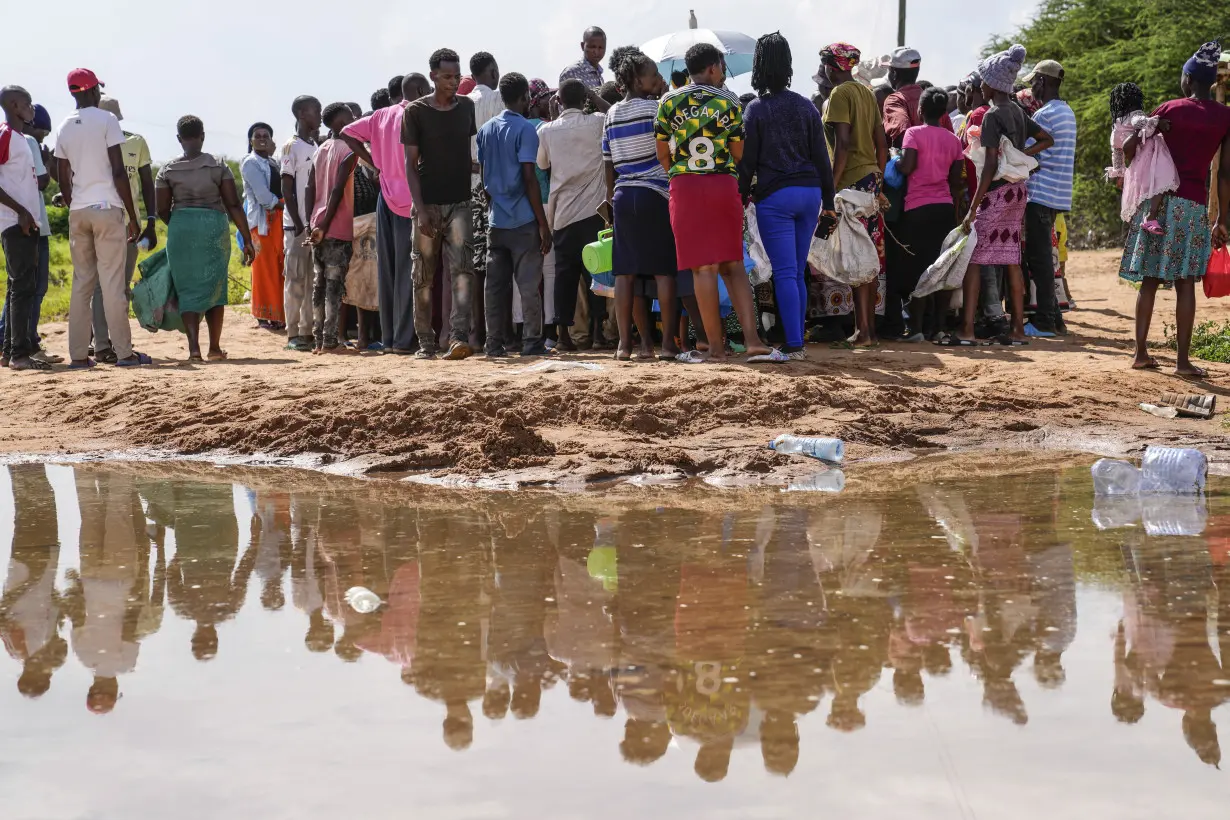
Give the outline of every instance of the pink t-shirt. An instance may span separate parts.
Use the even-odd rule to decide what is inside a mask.
[[[903,140],[903,149],[914,149],[917,153],[917,165],[909,178],[905,207],[906,211],[933,204],[952,204],[953,200],[948,182],[949,172],[953,164],[963,157],[961,142],[950,130],[940,127],[924,125],[909,128]]]
[[[316,226],[322,222],[341,166],[353,153],[341,139],[328,139],[318,148],[312,160],[315,184],[315,201],[310,224]],[[354,240],[353,173],[348,176],[345,185],[345,193],[325,234],[326,238],[348,241]]]
[[[411,217],[412,201],[405,175],[405,156],[401,136],[405,104],[401,103],[381,109],[346,126],[342,133],[367,143],[374,162],[379,172],[379,183],[385,205],[396,214],[407,218]]]

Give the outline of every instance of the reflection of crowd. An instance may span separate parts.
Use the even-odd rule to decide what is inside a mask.
[[[633,764],[652,765],[675,742],[693,756],[696,775],[711,782],[725,778],[734,748],[758,744],[767,771],[788,776],[799,762],[799,718],[819,710],[831,729],[852,733],[868,723],[862,697],[886,679],[900,704],[911,708],[925,702],[928,679],[950,674],[956,658],[980,681],[986,708],[1020,725],[1029,722],[1029,708],[1015,681],[1025,665],[1044,689],[1064,684],[1063,655],[1077,632],[1074,551],[1057,533],[1058,490],[1040,498],[1036,479],[990,498],[922,485],[911,495],[894,495],[892,526],[874,497],[843,499],[814,507],[768,506],[750,515],[717,515],[670,507],[599,514],[524,499],[480,501],[448,510],[387,506],[353,493],[248,491],[253,517],[240,523],[230,483],[142,481],[129,472],[77,467],[75,485],[81,521],[80,566],[57,577],[60,554],[55,497],[43,466],[10,467],[15,503],[13,546],[0,604],[0,638],[23,667],[16,686],[27,698],[42,696],[71,651],[94,676],[86,704],[96,714],[116,709],[124,677],[136,671],[141,641],[161,627],[164,605],[193,624],[190,653],[203,663],[220,653],[218,626],[247,606],[283,610],[287,574],[308,650],[355,663],[366,655],[384,657],[419,696],[440,703],[443,741],[455,750],[473,743],[476,705],[488,721],[534,719],[546,690],[558,686],[605,720],[623,711],[622,757]],[[1203,761],[1216,764],[1221,756],[1211,712],[1230,695],[1221,659],[1230,658],[1230,594],[1217,605],[1211,591],[1230,583],[1230,566],[1218,566],[1200,539],[1142,539],[1122,550],[1130,577],[1114,652],[1113,714],[1124,723],[1140,720],[1149,698],[1182,712],[1183,736]],[[384,603],[366,615],[348,604],[346,592],[357,585],[373,590]],[[1220,648],[1211,648],[1206,627],[1217,621]],[[241,551],[240,527],[252,534]]]

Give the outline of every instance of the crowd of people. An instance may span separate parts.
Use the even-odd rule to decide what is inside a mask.
[[[613,345],[618,360],[660,358],[695,364],[745,352],[752,363],[805,359],[807,341],[831,340],[840,348],[876,346],[880,339],[961,347],[993,343],[1016,346],[1068,333],[1062,311],[1073,303],[1063,275],[1077,139],[1075,115],[1062,96],[1064,67],[1044,58],[1020,81],[1027,54],[1020,45],[988,57],[959,85],[943,90],[922,79],[918,50],[898,47],[885,61],[887,77],[867,83],[859,48],[839,41],[823,49],[812,100],[792,92],[792,52],[779,32],[758,39],[750,82],[757,93],[740,98],[728,90],[725,54],[713,44],[697,43],[669,79],[635,46],[614,49],[605,76],[606,34],[594,26],[583,33],[580,60],[562,71],[557,86],[500,69],[494,55],[436,50],[427,71],[398,76],[371,96],[371,109],[302,95],[291,104],[295,132],[276,151],[274,129],[263,121],[251,125],[240,190],[225,161],[203,151],[204,125],[196,116],[181,117],[176,130],[184,153],[152,175],[145,141],[120,129],[118,105],[91,70],[76,69],[67,80],[77,107],[56,132],[54,159],[40,143],[51,131],[47,114],[17,85],[2,91],[6,125],[0,128],[0,221],[9,273],[3,355],[10,368],[45,369],[57,358],[41,349],[36,324],[47,264],[43,186],[54,176],[69,212],[74,275],[69,322],[69,368],[150,363],[133,346],[125,315],[137,248],[156,244],[155,217],[168,224],[166,254],[193,361],[226,359],[221,343],[232,225],[252,274],[252,314],[263,327],[286,334],[289,350],[319,353],[350,350],[457,360],[476,354],[538,356]],[[1156,288],[1173,284],[1178,295],[1178,375],[1203,377],[1188,357],[1198,281],[1213,249],[1226,242],[1230,163],[1221,164],[1219,213],[1208,214],[1209,166],[1216,153],[1230,160],[1230,109],[1211,100],[1221,47],[1209,42],[1183,68],[1183,96],[1147,116],[1117,87],[1114,178],[1133,202],[1121,276],[1139,284],[1135,368],[1157,367],[1146,346]],[[843,210],[861,195],[871,206],[857,212],[880,257],[878,270],[856,280],[809,263],[816,239],[829,240]],[[956,301],[951,290],[913,296],[957,227],[977,238]],[[597,296],[583,261],[586,245],[610,241],[612,300]],[[749,243],[764,250],[772,281],[753,289],[746,260]],[[1162,153],[1173,161],[1173,184],[1136,183]],[[1016,158],[1037,166],[1026,179],[1004,171]],[[202,316],[209,330],[205,352],[198,335]]]
[[[1034,474],[988,496],[970,484],[922,485],[903,494],[808,507],[785,505],[717,516],[672,506],[601,513],[544,502],[492,498],[457,507],[417,507],[340,487],[290,491],[89,466],[72,467],[74,479],[50,483],[47,466],[12,466],[14,540],[0,596],[0,638],[14,663],[0,663],[0,674],[29,699],[79,682],[80,675],[59,673],[73,657],[91,676],[84,704],[96,715],[135,707],[133,675],[167,673],[176,657],[204,663],[244,652],[252,634],[243,623],[272,612],[291,613],[308,652],[377,664],[440,707],[444,742],[460,751],[503,718],[532,719],[555,686],[605,720],[623,713],[622,756],[644,766],[664,756],[673,739],[694,754],[696,773],[710,782],[725,777],[733,745],[759,745],[768,771],[790,775],[799,757],[799,722],[809,715],[844,733],[890,718],[869,709],[871,689],[883,686],[905,707],[923,706],[941,677],[967,670],[988,713],[1023,727],[1044,704],[1038,701],[1065,682],[1065,667],[1090,668],[1065,656],[1078,634],[1077,566],[1095,567],[1099,587],[1123,590],[1123,614],[1115,640],[1097,630],[1114,683],[1098,705],[1124,724],[1137,723],[1152,704],[1182,711],[1183,737],[1202,760],[1215,766],[1221,758],[1213,712],[1230,694],[1224,685],[1230,649],[1230,597],[1213,593],[1230,582],[1224,538],[1146,539],[1139,529],[1073,549],[1063,474]],[[358,611],[345,597],[354,586],[372,590],[384,603],[376,612]],[[176,619],[189,623],[181,644],[143,645]],[[61,522],[80,516],[79,544],[66,539]],[[1176,515],[1173,498],[1145,515]],[[308,667],[264,643],[300,671]]]

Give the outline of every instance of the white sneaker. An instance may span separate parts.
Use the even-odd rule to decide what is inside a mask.
[[[802,350],[793,351],[786,354],[791,361],[805,361],[807,358],[806,350],[800,349]]]

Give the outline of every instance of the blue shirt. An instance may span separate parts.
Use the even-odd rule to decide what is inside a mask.
[[[519,113],[505,109],[480,128],[477,137],[479,163],[482,167],[484,185],[491,198],[489,222],[491,228],[508,229],[518,228],[535,221],[535,215],[528,196],[522,176],[522,163],[536,164],[539,142],[538,134],[533,124]]]
[[[1028,179],[1028,202],[1041,205],[1063,212],[1071,211],[1077,130],[1076,119],[1070,106],[1062,100],[1056,99],[1047,103],[1032,115],[1033,121],[1054,139],[1054,146],[1036,156],[1041,168]]]

